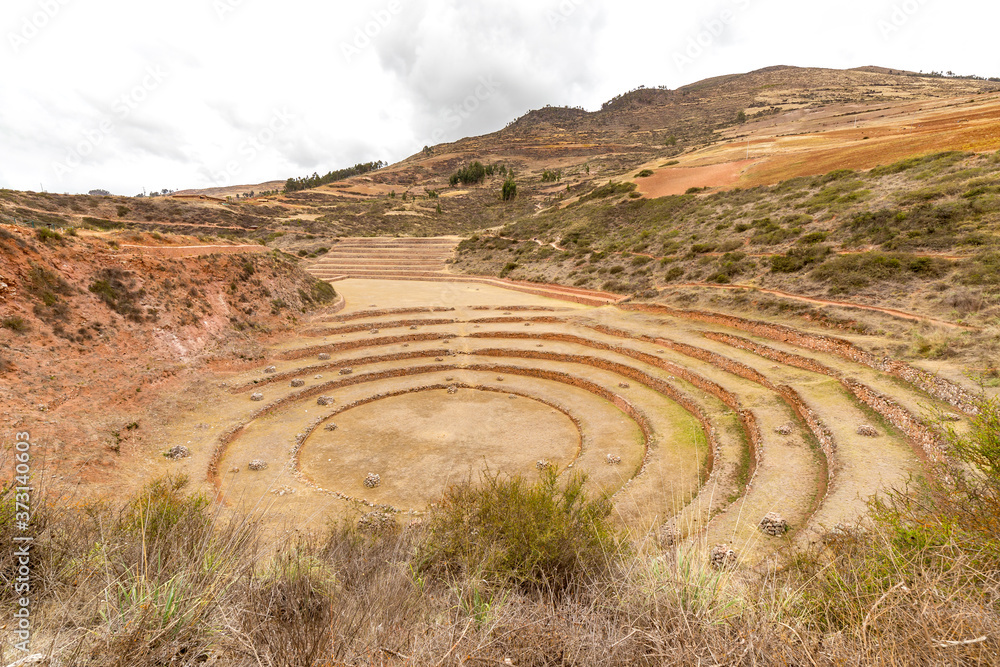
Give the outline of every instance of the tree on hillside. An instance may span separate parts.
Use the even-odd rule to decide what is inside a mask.
[[[512,178],[508,178],[504,183],[502,187],[501,193],[503,201],[509,201],[516,198],[517,192],[516,182]]]
[[[322,176],[315,172],[311,176],[299,178],[290,178],[286,181],[285,188],[286,193],[313,188],[329,183],[378,170],[388,165],[380,160],[372,162],[356,164],[352,167],[329,172]]]

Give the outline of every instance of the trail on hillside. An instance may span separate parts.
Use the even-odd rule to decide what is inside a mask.
[[[850,302],[832,300],[795,294],[775,289],[764,288],[751,285],[721,285],[705,283],[679,283],[674,285],[658,286],[657,290],[664,290],[673,287],[701,287],[731,290],[750,290],[814,304],[867,310],[881,313],[914,321],[925,321],[947,327],[968,330],[980,330],[976,327],[950,322],[931,317],[900,310]]]

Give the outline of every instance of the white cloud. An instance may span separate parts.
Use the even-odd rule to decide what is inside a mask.
[[[177,0],[167,5],[116,0],[7,0],[0,12],[0,187],[81,192],[100,186],[127,195],[145,188],[209,187],[235,162],[234,182],[252,183],[327,170],[374,159],[399,160],[431,142],[494,131],[529,109],[551,104],[581,105],[592,110],[611,97],[639,85],[678,86],[708,77],[778,64],[837,67],[879,64],[892,67],[998,75],[1000,68],[991,33],[1000,15],[996,5],[968,1],[890,0],[806,3],[783,0],[718,0],[706,3],[672,1],[514,0],[503,3],[470,3],[457,0],[378,0],[347,4],[294,0]],[[702,48],[681,67],[675,57],[693,42]],[[64,173],[54,166],[83,151],[78,166]],[[287,112],[292,119],[269,136],[275,114]],[[147,86],[149,67],[167,72],[153,87]]]

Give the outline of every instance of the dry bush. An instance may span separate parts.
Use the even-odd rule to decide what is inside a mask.
[[[65,665],[223,664],[254,665],[408,664],[622,665],[707,664],[744,665],[991,665],[1000,649],[1000,401],[983,401],[968,433],[948,432],[954,462],[923,482],[875,500],[864,526],[843,528],[824,544],[753,569],[718,572],[708,567],[706,545],[676,546],[664,553],[650,541],[626,550],[613,530],[603,526],[603,503],[579,497],[575,484],[558,485],[551,476],[535,484],[487,476],[482,485],[454,488],[430,525],[400,529],[393,521],[372,532],[345,525],[267,545],[260,516],[223,518],[203,496],[186,493],[183,480],[158,480],[122,508],[96,504],[70,506],[64,499],[37,500],[34,560],[36,643],[50,642]],[[11,538],[10,489],[4,489],[0,538]],[[0,570],[9,581],[13,565],[7,554]],[[9,595],[2,600],[5,614],[14,604]]]

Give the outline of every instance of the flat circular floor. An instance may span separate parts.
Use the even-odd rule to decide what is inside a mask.
[[[538,460],[547,460],[560,471],[580,454],[581,433],[570,416],[538,400],[518,395],[460,387],[454,395],[443,389],[426,390],[377,400],[342,412],[315,430],[301,447],[298,466],[304,475],[320,488],[400,509],[423,509],[440,498],[447,487],[485,471],[536,476]],[[380,486],[370,489],[363,484],[368,472],[380,475]],[[324,429],[330,422],[338,426],[333,432]]]

